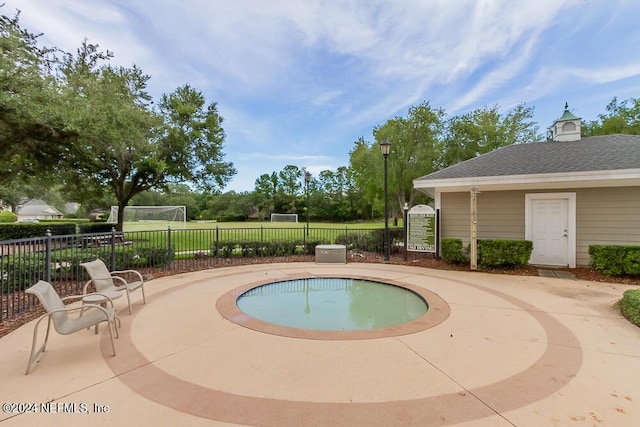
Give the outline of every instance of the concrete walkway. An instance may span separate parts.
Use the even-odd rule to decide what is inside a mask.
[[[98,337],[91,331],[62,337],[53,332],[47,349],[29,376],[24,376],[34,321],[0,339],[0,422],[2,426],[171,425],[355,426],[637,426],[640,419],[640,329],[624,320],[614,307],[626,286],[555,278],[494,275],[379,264],[318,265],[311,263],[289,263],[212,269],[153,280],[147,284],[147,305],[142,305],[140,292],[134,293],[133,315],[128,314],[125,297],[115,301],[122,321],[116,357],[110,356],[108,334],[102,325]],[[246,289],[266,282],[311,276],[368,278],[424,290],[433,304],[431,316],[406,327],[392,328],[375,337],[350,336],[337,339],[311,333],[301,338],[298,330],[257,330],[255,322],[234,311],[234,296]]]

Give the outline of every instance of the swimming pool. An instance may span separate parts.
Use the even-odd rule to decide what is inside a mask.
[[[326,278],[312,277],[270,283],[255,287],[241,294],[236,301],[237,307],[244,313],[252,317],[266,322],[293,328],[328,331],[357,331],[391,327],[413,321],[425,315],[430,307],[422,296],[406,288],[382,282],[353,278]]]

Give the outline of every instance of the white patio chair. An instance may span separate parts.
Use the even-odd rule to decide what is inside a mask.
[[[116,354],[114,332],[118,336],[116,325],[117,318],[113,303],[108,296],[104,295],[112,305],[105,308],[98,305],[88,304],[75,307],[66,307],[64,301],[76,299],[81,299],[87,295],[69,296],[61,299],[51,284],[41,280],[25,291],[36,296],[47,312],[38,319],[34,328],[32,345],[25,376],[30,373],[35,362],[41,353],[45,351],[48,340],[50,329],[52,322],[57,333],[67,335],[107,321],[114,357]],[[38,330],[41,321],[47,318],[47,328],[44,343],[36,350]],[[70,317],[69,314],[76,311],[81,312],[79,317]]]
[[[110,271],[100,258],[90,262],[82,263],[80,265],[85,268],[91,279],[84,285],[83,291],[86,295],[88,286],[93,283],[97,292],[122,291],[126,292],[129,314],[132,314],[132,307],[129,293],[141,288],[142,293],[143,303],[146,304],[144,289],[144,280],[141,274],[137,270]],[[129,281],[118,275],[128,275],[134,276],[137,280]]]

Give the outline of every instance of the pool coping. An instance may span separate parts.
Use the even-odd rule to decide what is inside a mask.
[[[356,340],[385,338],[410,334],[420,332],[438,325],[445,321],[449,316],[451,311],[445,300],[435,293],[425,288],[411,284],[389,279],[382,280],[378,277],[347,274],[334,275],[328,274],[322,276],[307,274],[302,274],[286,278],[287,281],[311,278],[338,278],[357,279],[378,282],[410,290],[420,296],[428,305],[428,310],[424,315],[412,321],[392,326],[363,330],[324,330],[302,329],[280,325],[264,321],[253,317],[240,310],[237,305],[237,299],[243,294],[251,289],[278,281],[273,279],[257,281],[240,286],[225,293],[216,301],[216,308],[223,317],[235,324],[259,332],[290,338],[321,340]]]

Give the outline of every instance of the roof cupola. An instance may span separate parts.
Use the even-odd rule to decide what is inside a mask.
[[[551,129],[551,139],[554,141],[576,141],[581,139],[581,118],[577,117],[568,110],[568,103],[565,103],[565,109],[561,117],[555,121]]]

